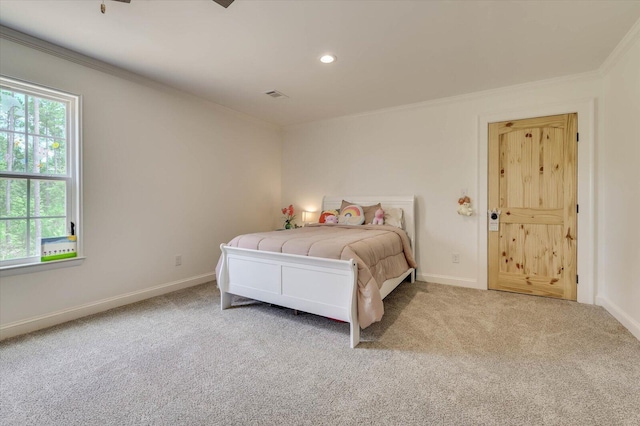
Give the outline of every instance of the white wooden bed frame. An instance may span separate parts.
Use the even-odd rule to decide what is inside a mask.
[[[273,252],[252,250],[232,247],[221,244],[222,260],[218,285],[221,295],[221,310],[231,307],[232,295],[237,295],[343,321],[350,323],[350,344],[352,349],[360,342],[360,331],[357,307],[357,266],[354,260],[338,260]],[[415,205],[414,196],[324,196],[322,210],[339,209],[343,199],[359,205],[371,205],[381,203],[383,209],[398,207],[404,210],[405,229],[410,239],[413,253],[415,258]],[[383,299],[407,277],[411,275],[411,282],[415,283],[415,268],[410,268],[399,277],[385,281],[380,290]]]

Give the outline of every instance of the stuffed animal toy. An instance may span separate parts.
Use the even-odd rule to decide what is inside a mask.
[[[338,217],[334,215],[329,215],[325,217],[325,224],[338,224]]]
[[[471,202],[470,198],[467,196],[461,197],[458,201],[459,206],[457,212],[461,215],[471,216],[473,214],[473,210],[470,206]]]
[[[333,209],[331,210],[326,210],[322,212],[319,218],[319,223],[325,223],[325,220],[327,216],[334,215],[337,217],[339,214],[338,210]]]
[[[372,222],[373,225],[383,225],[384,223],[384,210],[382,209],[377,209],[375,213],[375,216]]]

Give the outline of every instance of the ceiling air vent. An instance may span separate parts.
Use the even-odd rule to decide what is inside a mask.
[[[275,90],[273,90],[265,92],[265,94],[273,98],[288,98],[288,96],[280,92]]]

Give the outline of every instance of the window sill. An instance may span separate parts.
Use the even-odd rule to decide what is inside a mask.
[[[22,274],[32,273],[69,267],[78,266],[82,264],[86,258],[83,256],[78,257],[53,261],[32,263],[20,264],[0,267],[0,276],[4,277]]]

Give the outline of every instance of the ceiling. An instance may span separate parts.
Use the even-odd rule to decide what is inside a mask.
[[[134,72],[276,125],[289,125],[408,104],[511,85],[596,70],[640,17],[640,0],[626,1],[335,1],[321,0],[293,1],[237,0],[226,10],[210,0],[133,0],[128,4],[106,0],[106,14],[100,14],[101,0],[44,1],[0,0],[0,24]],[[327,51],[337,55],[338,61],[328,66],[317,59]],[[289,96],[275,100],[263,93],[274,89]]]

